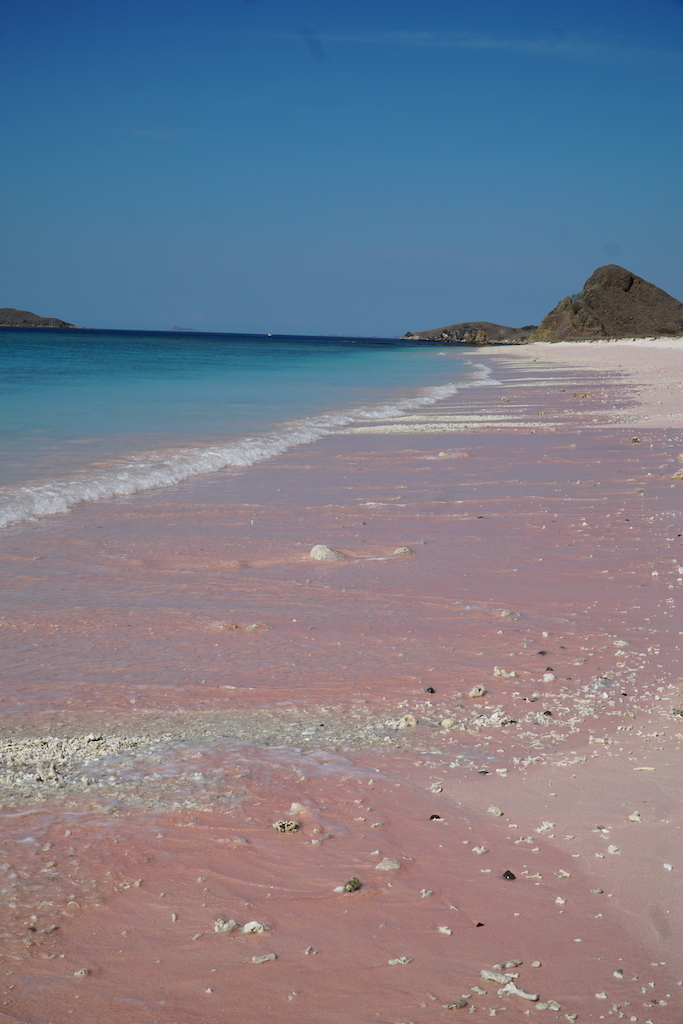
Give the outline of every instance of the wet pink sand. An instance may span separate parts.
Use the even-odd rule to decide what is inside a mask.
[[[683,437],[678,424],[637,427],[637,380],[571,364],[539,368],[508,356],[486,355],[505,384],[456,398],[477,426],[460,432],[424,430],[331,437],[249,470],[195,480],[174,489],[91,506],[6,532],[1,701],[5,736],[187,728],[189,739],[112,776],[107,792],[43,789],[39,799],[15,803],[2,814],[0,1020],[117,1022],[268,1021],[415,1024],[460,1015],[520,1021],[621,1019],[679,1024],[683,1016],[683,935],[681,913],[680,678],[683,483],[674,479]],[[221,722],[262,713],[320,715],[297,748],[216,738]],[[409,714],[418,722],[375,747],[325,743],[325,730],[340,722],[397,721]],[[516,958],[517,986],[562,1006],[544,1010],[481,979],[480,971]],[[263,935],[213,932],[218,917],[266,923]],[[307,552],[322,541],[348,555],[338,563],[313,563]],[[126,771],[147,798],[111,798]],[[274,832],[271,822],[292,817],[302,824],[294,835]],[[165,800],[148,800],[152,778],[165,776]],[[363,886],[353,894],[333,891],[354,874]],[[384,856],[399,860],[398,870],[375,870]],[[255,965],[251,956],[273,952],[278,959]],[[475,684],[489,691],[481,700],[468,696]],[[483,422],[493,406],[508,418]],[[404,544],[415,554],[393,555]]]

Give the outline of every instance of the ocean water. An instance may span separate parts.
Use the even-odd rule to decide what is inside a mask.
[[[362,421],[394,418],[486,381],[489,374],[472,349],[447,349],[377,340],[184,334],[155,332],[55,331],[0,331],[0,526],[64,512],[83,501],[94,501],[175,484],[190,477],[236,466],[244,467]]]

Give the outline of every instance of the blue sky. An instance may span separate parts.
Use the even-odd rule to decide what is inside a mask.
[[[534,323],[602,263],[618,262],[683,299],[682,166],[683,2],[677,0],[224,0],[17,0],[5,6],[3,62],[1,306],[24,308],[91,327],[165,329],[176,326],[225,331],[394,335],[467,319],[487,319],[511,325]]]

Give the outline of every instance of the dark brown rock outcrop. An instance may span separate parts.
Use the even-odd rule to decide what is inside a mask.
[[[546,317],[530,337],[531,341],[585,340],[607,338],[670,336],[683,335],[683,303],[661,289],[618,265],[606,265],[597,269],[585,283],[583,291],[578,295],[564,298]]]
[[[51,318],[41,317],[31,312],[19,310],[11,308],[0,308],[0,327],[24,327],[35,328],[39,327],[56,328],[75,328],[75,325],[66,322],[56,318]]]
[[[477,322],[465,322],[416,333],[407,332],[401,340],[418,340],[433,341],[445,344],[455,344],[482,345],[492,343],[520,343],[525,341],[536,328],[535,324],[520,328],[514,328],[488,322],[479,321]]]

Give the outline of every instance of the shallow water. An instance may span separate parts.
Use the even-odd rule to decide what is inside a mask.
[[[175,487],[81,506],[68,515],[17,525],[5,533],[7,603],[2,615],[4,737],[31,739],[37,760],[19,760],[5,786],[0,894],[4,908],[2,1008],[10,1017],[43,1024],[219,1020],[425,1024],[461,1013],[537,1022],[555,1016],[483,982],[479,971],[520,958],[518,985],[592,1024],[617,1013],[658,1024],[679,1022],[683,937],[677,882],[681,812],[675,708],[681,708],[676,629],[682,530],[678,494],[670,479],[680,441],[664,432],[642,432],[636,446],[624,430],[586,430],[584,422],[564,423],[556,405],[559,380],[537,387],[479,387],[426,411],[411,434],[332,435],[249,468],[191,479]],[[87,759],[39,758],[41,735],[80,735]],[[216,934],[218,918],[265,922],[263,935]],[[97,755],[99,736],[140,741],[119,754]],[[322,541],[346,554],[330,564],[312,562],[307,552]],[[601,383],[594,379],[587,419],[601,414]],[[302,826],[293,835],[276,832],[272,822],[293,818]],[[514,408],[504,422],[494,418],[502,392]],[[352,875],[362,882],[358,893],[334,893]],[[399,860],[395,873],[375,870],[384,856]],[[273,952],[277,960],[254,965],[251,956]],[[474,684],[487,688],[482,699],[468,696]],[[468,1008],[447,1009],[465,996]]]
[[[88,331],[77,332],[37,331],[0,332],[0,525],[65,511],[79,503],[171,485],[189,477],[233,466],[248,466],[300,444],[309,443],[354,421],[376,421],[430,404],[487,375],[472,363],[470,353],[449,351],[447,360],[432,348],[368,341],[362,343],[315,339]]]

